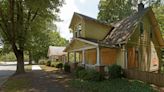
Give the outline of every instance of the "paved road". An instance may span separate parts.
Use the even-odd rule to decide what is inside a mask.
[[[4,83],[6,79],[14,73],[15,73],[16,68],[16,64],[14,63],[1,63],[0,66],[0,86]]]

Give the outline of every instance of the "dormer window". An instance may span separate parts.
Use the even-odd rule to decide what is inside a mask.
[[[82,25],[80,24],[76,26],[75,35],[75,37],[81,37],[81,36],[82,32],[81,34],[82,29]]]

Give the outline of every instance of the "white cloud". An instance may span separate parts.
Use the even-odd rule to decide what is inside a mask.
[[[65,0],[66,5],[65,3],[61,9],[61,13],[59,14],[60,18],[64,21],[63,22],[57,23],[58,29],[60,32],[61,36],[65,38],[71,40],[69,39],[73,36],[72,35],[69,30],[69,25],[74,12],[79,12],[79,11],[75,3],[75,0]]]
[[[80,0],[80,3],[85,3],[87,1],[85,0]]]

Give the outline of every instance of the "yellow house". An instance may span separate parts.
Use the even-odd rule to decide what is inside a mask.
[[[104,67],[107,66],[114,64],[117,64],[127,69],[136,69],[146,71],[154,71],[158,70],[161,64],[160,63],[160,56],[161,50],[164,46],[164,42],[161,35],[157,21],[151,8],[152,7],[144,8],[143,4],[139,4],[139,11],[126,18],[120,21],[113,23],[109,24],[103,23],[97,20],[84,15],[78,13],[74,13],[72,20],[71,19],[70,29],[73,34],[73,37],[71,41],[64,51],[68,52],[68,62],[70,62],[69,59],[69,53],[74,53],[74,59],[73,63],[76,64],[77,62],[87,68],[94,68],[98,70],[99,71],[104,71]],[[78,59],[77,60],[76,55],[79,55]]]

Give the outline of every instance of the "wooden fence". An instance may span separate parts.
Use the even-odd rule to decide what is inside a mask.
[[[164,74],[154,73],[142,71],[130,70],[124,70],[125,76],[126,77],[130,79],[135,79],[143,81],[147,83],[154,84],[160,86],[164,86]]]

